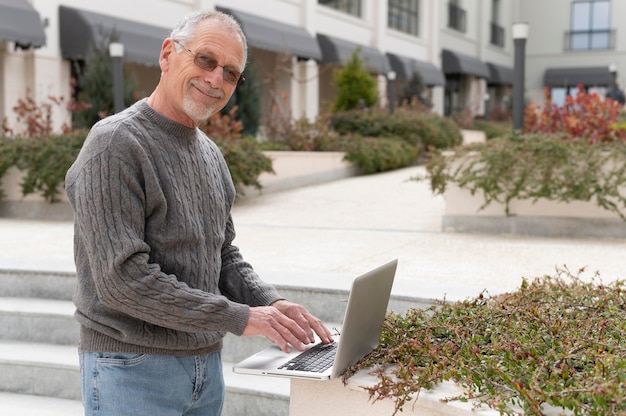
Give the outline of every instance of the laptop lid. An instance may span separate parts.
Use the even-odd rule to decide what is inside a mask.
[[[386,316],[388,304],[397,266],[397,258],[355,278],[352,283],[344,318],[333,365],[327,370],[322,373],[287,369],[279,369],[284,363],[302,353],[298,351],[287,354],[283,352],[276,346],[271,346],[233,366],[234,373],[325,380],[338,377],[349,367],[376,348],[378,344],[383,323]]]

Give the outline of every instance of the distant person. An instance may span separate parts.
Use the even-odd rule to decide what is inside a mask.
[[[224,393],[221,357],[222,339],[226,333],[265,336],[287,352],[292,346],[301,351],[318,335],[324,343],[333,342],[329,330],[304,307],[287,301],[270,285],[262,281],[232,243],[236,234],[231,215],[236,190],[220,150],[197,126],[222,109],[241,80],[247,57],[247,42],[236,20],[220,12],[200,11],[183,18],[163,43],[159,58],[161,78],[153,93],[124,111],[98,122],[91,130],[78,157],[66,175],[66,191],[75,213],[74,253],[78,279],[75,317],[81,325],[79,347],[83,400],[86,415],[117,416],[221,415]]]

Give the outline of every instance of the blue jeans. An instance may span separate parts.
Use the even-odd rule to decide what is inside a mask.
[[[224,397],[224,384],[220,352],[198,356],[178,357],[154,355],[98,352],[97,353],[79,352],[83,403],[86,416],[217,416],[221,414]]]

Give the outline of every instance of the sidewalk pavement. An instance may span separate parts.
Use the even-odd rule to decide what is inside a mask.
[[[233,216],[238,234],[235,243],[261,276],[270,283],[348,289],[353,277],[390,259],[398,258],[399,262],[393,293],[400,295],[453,300],[477,296],[483,289],[492,294],[518,289],[523,279],[555,274],[556,268],[567,267],[572,273],[585,266],[584,278],[591,278],[597,271],[604,282],[626,277],[626,240],[596,239],[574,239],[447,233],[441,232],[441,220],[444,210],[443,197],[432,195],[427,181],[416,181],[410,179],[424,174],[424,168],[419,166],[373,175],[354,177],[307,187],[246,197],[236,203]],[[72,255],[73,223],[0,219],[0,269],[59,271],[74,271]]]

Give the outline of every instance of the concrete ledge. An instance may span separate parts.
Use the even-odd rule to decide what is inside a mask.
[[[293,151],[267,151],[263,153],[272,160],[274,174],[262,173],[258,178],[263,189],[259,190],[253,187],[245,187],[240,198],[252,197],[260,194],[328,182],[353,176],[358,175],[360,171],[350,163],[344,160],[345,152],[315,152]],[[0,217],[38,220],[73,221],[73,211],[67,199],[64,189],[60,189],[60,202],[48,203],[40,194],[33,194],[23,197],[20,185],[25,174],[15,168],[11,168],[1,179],[2,190],[7,194],[0,202]]]
[[[586,218],[564,217],[534,216],[509,216],[469,215],[443,215],[442,220],[442,230],[446,232],[500,234],[564,238],[626,238],[626,222],[620,219],[608,218]]]
[[[350,163],[344,160],[345,152],[316,152],[294,151],[267,151],[263,153],[272,160],[272,164],[275,174],[263,173],[259,176],[259,181],[263,187],[260,191],[251,187],[244,188],[245,197],[271,192],[289,189],[332,181],[357,175],[360,171]]]

